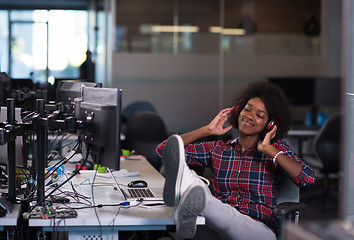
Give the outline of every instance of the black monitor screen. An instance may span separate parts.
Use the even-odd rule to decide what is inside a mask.
[[[23,153],[23,140],[22,136],[17,136],[15,140],[16,161],[16,165],[18,166],[25,167],[26,163],[24,162]],[[0,165],[8,165],[8,153],[7,144],[3,145],[0,145]],[[4,107],[0,107],[0,122],[5,123],[3,122],[7,122],[7,107],[2,106]],[[16,122],[21,122],[21,109],[19,108],[15,108],[15,118]]]
[[[320,78],[316,78],[315,93],[315,105],[318,106],[335,107],[340,106],[341,100],[341,78],[339,77],[318,77]]]
[[[309,106],[314,104],[315,78],[309,77],[269,77],[268,81],[278,86],[282,89],[289,100],[289,104],[292,106]]]
[[[0,72],[0,106],[5,106],[6,104],[6,100],[8,96],[8,91],[11,87],[11,80],[7,75],[6,73],[2,72]]]
[[[85,149],[89,149],[89,158],[93,163],[114,169],[119,170],[120,154],[121,112],[121,98],[122,92],[120,89],[112,88],[98,88],[84,87],[81,101],[76,103],[75,110],[75,115],[78,119],[90,122],[90,126],[88,130],[84,130],[80,131],[80,135],[82,142],[86,145]],[[83,157],[85,157],[85,153],[83,153]]]
[[[24,90],[22,89],[31,90],[36,90],[35,84],[33,83],[32,79],[28,78],[29,79],[11,79],[11,89],[16,90]]]
[[[269,77],[268,81],[280,87],[284,91],[286,95],[289,99],[289,104],[292,106],[306,106],[329,107],[336,107],[340,105],[341,83],[341,79],[338,77]]]

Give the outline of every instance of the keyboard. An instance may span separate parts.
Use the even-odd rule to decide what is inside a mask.
[[[154,197],[154,195],[151,191],[150,189],[136,188],[130,188],[128,189],[127,189],[129,193],[129,195],[135,198],[135,197],[137,198],[141,198]]]

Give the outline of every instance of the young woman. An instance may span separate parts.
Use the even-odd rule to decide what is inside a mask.
[[[192,238],[196,232],[196,217],[200,214],[206,218],[206,226],[198,229],[196,236],[206,239],[275,239],[279,232],[279,221],[272,212],[277,203],[278,190],[283,178],[288,177],[299,187],[306,187],[314,184],[315,178],[313,170],[301,160],[287,144],[282,139],[290,128],[291,120],[286,97],[280,88],[268,82],[262,81],[250,84],[237,100],[234,107],[222,110],[209,124],[191,132],[180,135],[174,135],[157,147],[157,151],[162,157],[166,173],[166,180],[164,188],[164,198],[166,205],[175,207],[174,216],[178,235],[183,238]],[[215,192],[213,196],[208,188],[208,183],[188,168],[187,164],[197,165],[211,168],[213,175],[212,185]],[[213,135],[223,135],[233,127],[239,130],[239,136],[235,139],[225,142],[219,140],[210,142],[194,143],[201,138]],[[225,126],[229,119],[231,125]]]

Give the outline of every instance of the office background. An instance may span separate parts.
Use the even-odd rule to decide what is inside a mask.
[[[86,48],[92,52],[95,65],[95,80],[107,87],[116,87],[124,89],[123,106],[139,100],[150,101],[165,121],[169,132],[183,132],[188,131],[208,122],[219,110],[232,104],[236,93],[250,82],[273,77],[341,77],[341,1],[328,0],[294,1],[284,1],[274,0],[266,2],[257,0],[219,1],[183,1],[179,0],[169,1],[157,0],[143,1],[113,0],[105,1],[98,0],[48,1],[0,1],[2,12],[2,25],[1,70],[7,72],[13,78],[36,78],[41,82],[56,79],[72,79],[79,78],[79,66],[85,59]],[[11,41],[11,49],[6,33],[8,28],[12,38],[16,38],[16,27],[22,22],[20,33],[26,33],[23,41],[27,41],[32,34],[33,49],[41,49],[42,55],[32,57],[44,59],[41,71],[19,68],[16,59],[28,59],[28,55],[39,55],[38,50],[28,50],[27,58],[15,52],[24,44],[20,41]],[[26,32],[25,28],[32,13],[15,12],[21,9],[43,9],[41,15],[45,15],[47,20],[40,19],[47,25],[47,39],[38,40],[39,32]],[[292,109],[298,121],[305,121],[304,117],[309,109],[305,107]],[[221,36],[220,31],[211,28],[222,25],[227,30],[244,29],[246,33],[224,32]],[[188,28],[181,32],[171,29],[155,30],[159,26],[175,26]],[[47,53],[42,47],[48,41]],[[9,25],[3,24],[10,18]],[[8,17],[8,9],[12,9]],[[60,9],[68,9],[64,13]]]
[[[236,93],[252,81],[278,76],[343,77],[343,93],[353,93],[351,66],[351,27],[353,7],[350,0],[304,0],[300,1],[284,0],[205,1],[197,0],[189,1],[139,0],[115,0],[35,1],[1,0],[0,7],[3,11],[26,9],[71,9],[85,11],[87,15],[85,47],[81,50],[82,62],[87,48],[93,52],[96,66],[95,79],[106,87],[118,87],[124,90],[123,107],[137,100],[146,100],[152,103],[165,122],[169,132],[184,132],[208,123],[220,109],[231,105]],[[199,32],[189,32],[177,33],[169,32],[151,33],[154,25],[200,27]],[[236,35],[211,33],[209,27],[222,25],[225,29],[242,27],[247,30],[246,35]],[[1,72],[11,68],[11,61],[4,59],[11,48],[1,50]],[[343,187],[348,193],[344,209],[352,209],[353,198],[348,183]],[[301,119],[309,109],[305,107],[294,109],[294,115]],[[79,64],[76,64],[72,75],[58,76],[58,78],[78,78]],[[47,57],[47,64],[43,71],[46,81],[52,74]],[[312,31],[305,31],[304,26],[319,23],[319,29]],[[350,156],[350,140],[343,150],[345,156]],[[344,217],[352,218],[353,212],[341,212]],[[70,46],[73,42],[69,42],[57,48],[64,49]],[[347,158],[343,166],[351,166],[351,158]],[[348,119],[345,127],[351,127]],[[351,110],[346,104],[345,110]]]
[[[260,1],[202,1],[182,2],[178,7],[173,8],[174,1],[160,5],[170,9],[169,19],[172,26],[174,15],[178,17],[178,24],[183,25],[187,23],[192,26],[197,26],[201,23],[200,31],[188,39],[181,34],[174,42],[172,34],[155,34],[154,38],[141,34],[139,35],[132,33],[132,47],[112,52],[112,87],[122,87],[125,91],[124,104],[143,99],[150,100],[165,121],[170,132],[182,132],[194,129],[212,119],[219,110],[232,104],[236,93],[250,82],[276,76],[285,76],[340,77],[341,27],[341,3],[337,1],[301,1],[296,3],[292,1],[273,1],[268,5]],[[123,1],[117,1],[116,8],[117,13],[116,22],[124,26],[137,27],[142,15],[154,23],[161,20],[157,11],[153,6],[149,7],[143,4],[144,8],[134,8],[133,3],[128,4]],[[257,30],[247,35],[240,36],[230,35],[219,36],[208,32],[206,26],[218,25],[220,16],[224,21],[225,28],[237,28],[246,13],[252,14]],[[304,26],[312,14],[320,23],[320,32],[311,36],[304,34]],[[297,108],[294,116],[302,119],[308,109]],[[189,52],[183,42],[189,40],[191,45]],[[171,39],[169,48],[160,45],[170,43],[164,39]],[[149,12],[141,11],[150,8]],[[119,17],[119,12],[125,17]]]

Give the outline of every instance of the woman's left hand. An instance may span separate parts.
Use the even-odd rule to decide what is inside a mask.
[[[277,126],[273,126],[275,127],[265,135],[264,139],[259,141],[257,148],[260,151],[266,154],[272,149],[269,148],[274,148],[271,144],[271,139],[273,139],[276,135]]]
[[[285,154],[280,154],[276,159],[276,161],[287,173],[290,177],[294,179],[295,178],[300,174],[302,168],[302,164],[290,158]],[[264,139],[259,141],[257,148],[259,151],[267,155],[272,158],[278,153],[279,153],[279,150],[274,147],[270,142],[275,136],[276,134],[277,127],[275,126],[271,131],[267,133]]]

